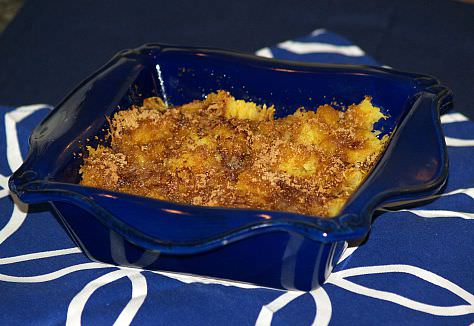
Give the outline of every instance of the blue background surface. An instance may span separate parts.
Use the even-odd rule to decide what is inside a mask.
[[[447,137],[472,141],[460,147],[458,142],[448,142],[451,172],[445,193],[464,188],[460,193],[444,196],[427,205],[403,212],[386,212],[375,219],[368,240],[337,266],[328,283],[323,286],[324,292],[300,293],[298,297],[276,309],[272,303],[286,294],[282,291],[255,287],[246,289],[241,285],[224,285],[219,282],[141,271],[146,281],[146,296],[142,295],[143,303],[131,314],[132,324],[233,324],[278,324],[307,325],[312,323],[338,325],[353,323],[367,325],[384,323],[389,324],[465,325],[474,322],[474,258],[471,251],[474,246],[474,174],[471,165],[474,160],[474,124],[468,120],[442,124]],[[76,247],[47,206],[29,207],[29,212],[19,229],[2,241],[1,236],[12,217],[14,204],[10,196],[4,196],[0,202],[0,325],[47,324],[63,324],[67,319],[67,311],[81,313],[83,324],[112,325],[132,297],[131,280],[124,276],[112,282],[100,284],[81,310],[71,302],[91,281],[120,269],[116,267],[94,265],[78,251],[46,258],[18,257],[24,255]],[[310,53],[302,55],[276,47],[269,49],[274,57],[285,59],[324,62],[377,64],[374,60],[364,55],[353,57],[328,53]],[[23,156],[27,151],[27,138],[34,127],[50,110],[44,107],[17,123],[15,129]],[[12,130],[4,130],[6,114],[17,109],[11,107],[0,107],[0,172],[4,177],[12,174],[6,156],[8,150],[6,135],[12,136]],[[385,294],[383,300],[356,290],[352,291],[342,287],[340,279],[371,289],[383,291],[401,296],[401,302],[408,302],[406,307]],[[300,38],[294,41],[306,43],[318,42],[339,45],[351,45],[348,41],[338,35],[325,31],[317,35]],[[75,271],[61,276],[56,272],[77,265],[95,267],[90,269]],[[398,272],[381,273],[374,267],[397,265]],[[343,276],[359,267],[366,267],[365,272],[357,276]],[[429,312],[420,311],[416,302],[427,304]],[[449,307],[463,305],[453,316]],[[434,284],[439,276],[444,280],[444,287]],[[272,318],[264,317],[262,312],[274,311]],[[402,272],[408,269],[415,271],[416,276]],[[426,210],[432,213],[430,218],[419,216],[426,215]],[[43,279],[27,278],[44,274]],[[330,302],[322,300],[325,293]],[[18,276],[13,281],[9,276]]]

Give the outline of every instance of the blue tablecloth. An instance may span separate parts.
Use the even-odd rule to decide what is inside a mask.
[[[444,194],[430,204],[413,209],[384,213],[374,220],[372,230],[366,243],[348,249],[324,286],[310,293],[281,291],[249,285],[174,274],[121,268],[89,261],[74,244],[46,205],[28,207],[10,196],[7,184],[8,177],[20,164],[28,149],[28,135],[51,108],[47,105],[31,105],[16,108],[0,107],[0,325],[48,324],[131,324],[258,324],[322,325],[369,324],[469,324],[474,322],[474,178],[474,124],[458,113],[450,113],[442,117],[450,159],[449,181]],[[339,36],[324,30],[317,30],[308,36],[259,50],[259,55],[300,61],[377,64],[358,47]]]

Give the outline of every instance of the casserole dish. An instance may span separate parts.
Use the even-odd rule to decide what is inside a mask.
[[[447,154],[439,119],[439,113],[452,106],[451,92],[432,77],[374,67],[291,63],[218,50],[148,44],[137,49],[123,51],[81,84],[34,130],[30,138],[30,151],[24,163],[10,178],[10,189],[25,203],[50,202],[70,235],[87,256],[93,260],[120,265],[193,274],[253,283],[263,286],[287,289],[313,290],[326,279],[342,253],[346,241],[364,238],[369,232],[373,214],[378,208],[401,206],[427,199],[441,190],[447,179]],[[283,212],[184,205],[78,185],[83,145],[93,146],[106,137],[107,119],[117,111],[140,103],[144,98],[158,96],[175,105],[189,102],[219,89],[230,91],[234,96],[259,103],[275,104],[277,118],[292,113],[300,106],[310,108],[336,100],[346,105],[358,102],[366,95],[372,96],[374,103],[389,117],[375,126],[383,135],[391,132],[391,139],[382,157],[359,189],[354,193],[338,216],[328,219]]]

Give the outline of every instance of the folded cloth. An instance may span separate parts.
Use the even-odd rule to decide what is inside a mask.
[[[126,269],[90,261],[81,252],[60,225],[47,205],[29,207],[10,196],[7,184],[8,177],[20,165],[28,150],[28,137],[32,130],[52,108],[46,105],[32,105],[15,108],[0,107],[0,231],[0,325],[21,324],[113,324],[228,324],[290,324],[343,325],[355,323],[363,325],[374,324],[468,324],[474,321],[474,285],[472,249],[474,245],[474,170],[470,167],[474,159],[474,124],[458,112],[443,115],[442,121],[450,158],[449,181],[444,194],[427,205],[413,209],[384,213],[374,220],[370,236],[362,246],[348,248],[325,285],[312,292],[288,292],[244,284],[166,273]],[[358,47],[339,36],[324,30],[317,30],[308,36],[259,50],[257,54],[269,57],[312,62],[378,64]]]

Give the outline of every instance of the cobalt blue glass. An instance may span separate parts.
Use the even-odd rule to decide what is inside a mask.
[[[294,63],[217,50],[148,44],[137,49],[123,51],[81,84],[35,129],[30,138],[30,151],[24,163],[10,178],[10,189],[25,203],[50,202],[72,238],[88,257],[94,260],[119,265],[192,274],[253,283],[263,286],[287,289],[312,290],[326,279],[340,256],[347,241],[364,238],[368,234],[374,212],[378,209],[412,204],[429,198],[441,190],[447,179],[447,152],[439,119],[440,113],[452,107],[452,93],[432,77],[374,67]],[[97,145],[94,135],[103,139],[108,117],[151,96],[158,96],[175,105],[186,103],[218,89],[228,90],[236,97],[276,106],[279,117],[293,113],[298,107],[313,108],[335,100],[347,105],[361,101],[366,94],[372,96],[374,104],[390,117],[375,127],[383,133],[392,133],[387,149],[364,183],[351,198],[337,217],[330,219],[283,212],[184,205],[79,185],[79,169],[84,145]]]

